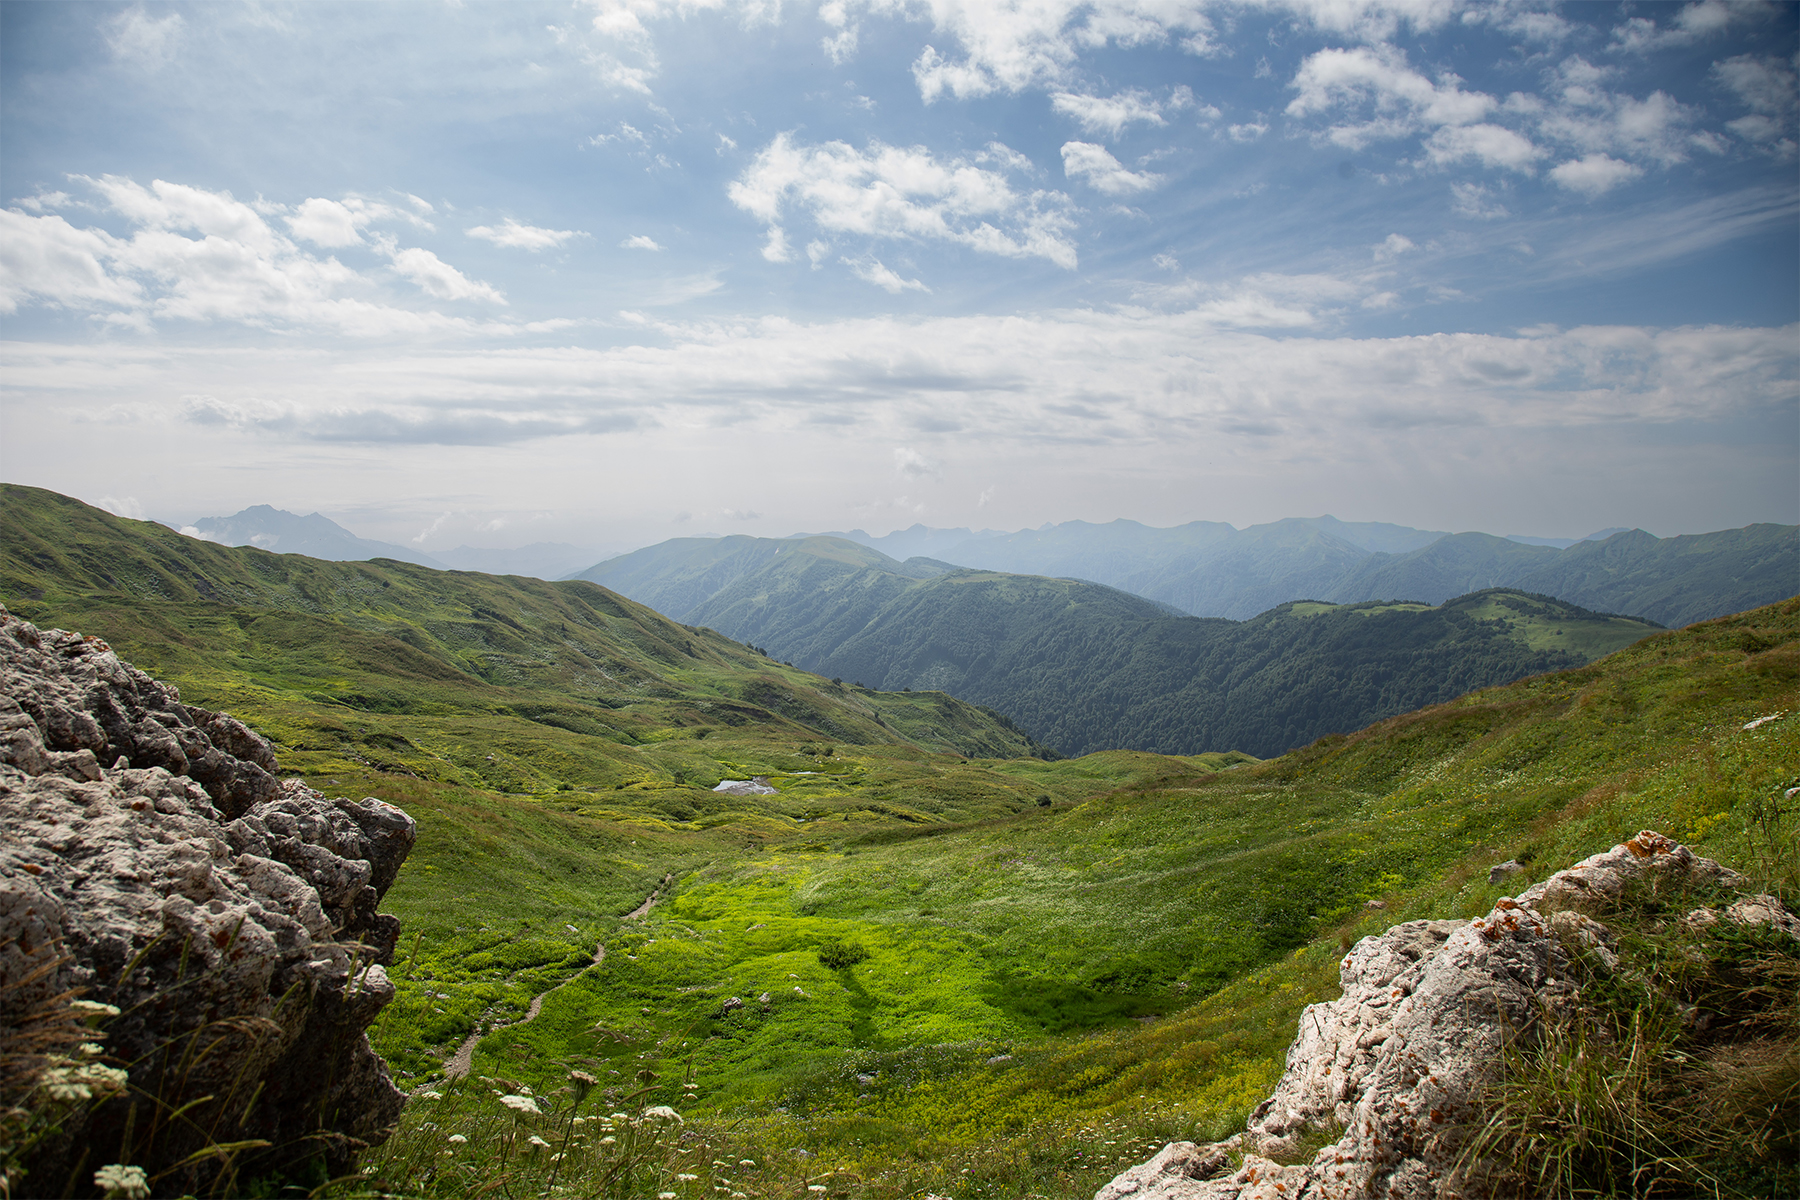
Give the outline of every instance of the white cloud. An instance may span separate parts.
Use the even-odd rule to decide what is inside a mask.
[[[158,180],[146,187],[121,176],[69,177],[99,195],[95,207],[112,213],[132,227],[128,236],[116,236],[100,228],[77,228],[60,216],[32,217],[13,209],[0,216],[6,234],[0,241],[0,302],[10,312],[27,303],[96,310],[108,321],[144,329],[154,320],[224,321],[259,326],[308,326],[370,336],[406,331],[468,329],[468,323],[433,312],[419,312],[381,300],[383,283],[377,274],[362,274],[334,258],[311,255],[269,223],[276,216],[311,235],[339,241],[367,221],[395,211],[354,198],[303,204],[291,211],[280,204],[238,202],[231,195]],[[505,302],[488,284],[473,282],[426,250],[401,251],[389,235],[375,235],[374,251],[393,260],[398,271],[437,297]]]
[[[1644,170],[1633,164],[1614,159],[1601,152],[1563,163],[1549,171],[1550,178],[1561,186],[1594,198],[1615,187],[1640,177]]]
[[[1504,205],[1491,198],[1490,188],[1482,184],[1464,181],[1451,184],[1452,200],[1452,210],[1459,215],[1481,220],[1493,220],[1511,215]]]
[[[121,498],[103,494],[96,502],[97,506],[119,517],[135,520],[144,520],[144,507],[134,495]]]
[[[160,18],[150,17],[140,5],[115,14],[107,23],[106,41],[115,58],[153,69],[163,66],[174,58],[184,23],[180,13],[170,13]]]
[[[440,260],[433,252],[420,248],[399,248],[390,246],[386,248],[395,270],[434,297],[451,300],[479,300],[499,304],[506,304],[504,296],[489,284],[469,279],[454,267]]]
[[[1796,147],[1794,140],[1788,136],[1800,95],[1795,72],[1788,63],[1772,56],[1743,55],[1712,64],[1712,75],[1715,81],[1732,92],[1751,112],[1726,123],[1726,127],[1743,140],[1757,144],[1784,158],[1794,157]]]
[[[1269,127],[1265,120],[1252,123],[1244,123],[1229,125],[1227,132],[1233,142],[1246,143],[1254,141],[1265,135]]]
[[[620,242],[620,248],[649,250],[650,251],[661,251],[664,247],[647,235],[637,235],[626,238]]]
[[[1535,162],[1546,153],[1524,136],[1490,122],[1472,125],[1439,128],[1425,143],[1426,159],[1435,165],[1446,165],[1473,158],[1484,166],[1533,174]]]
[[[1064,91],[1054,93],[1051,98],[1054,110],[1072,117],[1087,133],[1106,133],[1116,139],[1130,123],[1137,122],[1166,127],[1167,121],[1163,114],[1165,107],[1178,108],[1192,105],[1192,92],[1182,86],[1167,106],[1142,89],[1129,89],[1109,97],[1083,95]]]
[[[1795,327],[1580,328],[1525,337],[1447,333],[1385,339],[1305,336],[1249,330],[1248,290],[1173,311],[1086,309],[1015,315],[797,322],[780,317],[653,323],[641,345],[485,348],[453,343],[396,357],[386,350],[321,358],[311,347],[260,346],[185,355],[142,343],[0,346],[0,371],[18,396],[58,396],[54,409],[97,411],[113,395],[127,395],[139,420],[188,423],[222,436],[266,438],[286,456],[297,443],[496,446],[564,435],[681,428],[684,444],[715,428],[741,446],[750,429],[784,439],[800,428],[842,427],[864,442],[885,437],[935,466],[912,430],[954,411],[963,441],[984,446],[984,458],[1030,455],[1034,445],[1120,446],[1114,464],[1161,445],[1185,453],[1256,421],[1290,431],[1283,458],[1353,460],[1377,439],[1416,429],[1470,428],[1489,449],[1504,430],[1571,430],[1716,419],[1800,404],[1794,366]],[[1335,303],[1387,303],[1380,293],[1321,276],[1257,278],[1265,306],[1303,309],[1313,295]],[[205,389],[215,398],[204,402],[160,401]],[[119,423],[94,416],[96,437]]]
[[[1003,257],[1041,257],[1073,269],[1077,251],[1067,236],[1069,199],[1058,192],[1015,192],[1004,175],[961,158],[941,160],[922,147],[899,148],[872,141],[865,152],[839,141],[811,147],[798,144],[790,133],[779,134],[727,190],[734,205],[770,224],[771,240],[763,255],[775,262],[789,260],[785,236],[777,223],[787,213],[806,214],[823,232],[879,239],[942,240]]]
[[[74,228],[60,214],[35,217],[10,209],[0,211],[0,312],[11,314],[33,299],[57,307],[135,307],[143,301],[143,287],[134,280],[112,274],[104,263],[122,252],[123,244],[102,230]]]
[[[931,289],[918,280],[905,279],[876,259],[856,260],[843,258],[842,262],[849,267],[858,278],[882,288],[892,294],[910,290],[929,293]]]
[[[487,241],[501,247],[523,249],[534,252],[544,249],[558,247],[573,239],[588,236],[585,232],[570,230],[555,230],[522,224],[512,218],[506,218],[500,227],[478,226],[464,230],[468,236]]]
[[[765,260],[776,263],[784,263],[792,260],[792,252],[783,229],[777,225],[770,225],[767,232],[767,237],[760,254]]]
[[[1123,195],[1154,189],[1164,181],[1162,176],[1151,173],[1134,173],[1123,167],[1113,155],[1100,145],[1070,140],[1061,147],[1065,175],[1072,179],[1079,178],[1106,195]]]
[[[362,243],[362,238],[358,231],[356,216],[343,204],[323,198],[311,198],[302,202],[286,220],[290,230],[295,236],[326,248],[339,248]]]
[[[909,479],[930,478],[942,478],[942,464],[909,447],[897,447],[892,451],[896,472]]]
[[[1682,6],[1668,26],[1658,26],[1654,19],[1635,15],[1614,28],[1612,49],[1627,53],[1642,53],[1688,45],[1723,32],[1731,25],[1769,19],[1777,12],[1776,6],[1766,0],[1699,0]]]
[[[1373,256],[1376,261],[1388,261],[1417,248],[1415,243],[1410,239],[1398,233],[1391,233],[1384,240],[1373,248]]]
[[[1403,53],[1390,45],[1350,48],[1331,48],[1313,53],[1302,64],[1290,86],[1298,93],[1285,110],[1292,117],[1338,112],[1358,118],[1331,125],[1323,134],[1329,141],[1356,151],[1377,140],[1406,137],[1425,128],[1470,125],[1482,120],[1497,104],[1486,93],[1463,91],[1459,77],[1445,72],[1435,82],[1410,68]]]

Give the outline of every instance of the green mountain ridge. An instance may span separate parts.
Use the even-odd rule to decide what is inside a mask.
[[[1232,749],[1263,757],[1477,688],[1584,663],[1655,631],[1657,625],[1516,592],[1480,593],[1440,606],[1388,602],[1346,606],[1287,603],[1245,622],[1172,615],[1165,606],[1131,593],[1083,581],[970,570],[941,570],[918,558],[904,565],[843,539],[813,537],[780,541],[736,538],[649,548],[587,572],[653,605],[681,605],[723,580],[720,590],[679,612],[681,619],[721,630],[813,671],[887,690],[940,690],[1005,713],[1039,741],[1075,755],[1113,747],[1173,754]]]
[[[685,627],[593,584],[439,571],[391,560],[341,563],[214,545],[149,522],[126,521],[52,492],[0,484],[0,600],[30,620],[49,610],[79,619],[80,628],[126,645],[144,669],[185,680],[232,678],[229,703],[248,719],[261,715],[298,762],[383,763],[420,775],[510,791],[540,791],[549,780],[603,787],[670,778],[677,772],[718,780],[719,764],[666,744],[749,723],[783,736],[827,738],[862,744],[911,741],[927,749],[1008,756],[1034,753],[1030,741],[998,717],[957,701],[859,693],[775,663],[709,630]],[[482,723],[512,748],[467,762],[419,730],[452,714]],[[535,756],[570,759],[558,772],[532,765]]]

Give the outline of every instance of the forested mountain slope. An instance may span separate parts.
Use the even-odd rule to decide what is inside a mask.
[[[919,558],[904,565],[839,538],[725,539],[657,547],[599,566],[591,573],[649,603],[687,600],[712,582],[728,580],[714,596],[679,610],[680,619],[717,629],[824,675],[884,689],[940,690],[1004,713],[1041,741],[1073,755],[1110,747],[1181,753],[1232,749],[1263,756],[1476,688],[1583,663],[1655,631],[1652,623],[1600,615],[1544,598],[1519,595],[1476,597],[1439,609],[1421,604],[1366,604],[1345,610],[1315,603],[1282,605],[1245,623],[1177,616],[1143,597],[1079,580],[946,568]],[[1342,540],[1299,523],[1270,535],[1329,547]]]

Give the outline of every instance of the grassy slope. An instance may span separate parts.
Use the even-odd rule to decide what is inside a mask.
[[[1702,626],[1656,635],[1596,664],[1462,697],[1268,762],[1236,765],[1117,752],[1064,762],[968,764],[1055,798],[1054,804],[959,828],[912,829],[827,811],[792,836],[696,863],[648,920],[611,935],[607,963],[547,999],[540,1020],[484,1039],[476,1069],[545,1087],[582,1062],[618,1087],[648,1069],[659,1091],[736,1149],[801,1175],[842,1167],[856,1195],[956,1186],[958,1196],[1084,1195],[1157,1138],[1227,1133],[1274,1081],[1300,1006],[1335,993],[1335,960],[1346,940],[1408,918],[1484,913],[1503,889],[1486,884],[1486,865],[1519,856],[1535,879],[1645,827],[1658,827],[1744,867],[1749,810],[1794,782],[1800,727],[1790,716],[1745,731],[1751,719],[1800,709],[1800,600]],[[908,783],[888,785],[919,807],[954,790],[958,780],[922,760]],[[826,938],[860,941],[872,956],[850,969],[828,970],[815,953]]]
[[[1162,1136],[1225,1133],[1272,1084],[1300,1005],[1332,993],[1340,941],[1409,917],[1486,911],[1486,864],[1520,855],[1537,877],[1648,825],[1742,866],[1748,810],[1791,782],[1800,743],[1792,717],[1743,730],[1750,719],[1800,709],[1800,600],[1645,640],[1597,664],[1468,696],[1264,763],[1112,752],[1065,762],[970,759],[946,749],[831,739],[765,709],[732,726],[696,680],[735,681],[738,661],[790,689],[806,677],[622,606],[645,640],[612,652],[642,683],[627,707],[582,709],[608,724],[584,733],[519,716],[540,692],[479,675],[498,651],[471,648],[466,668],[351,621],[366,610],[319,587],[285,610],[236,608],[118,589],[136,524],[59,531],[91,573],[65,585],[46,566],[20,567],[15,509],[7,510],[6,597],[44,622],[94,629],[139,662],[157,662],[198,702],[233,706],[277,735],[279,753],[333,793],[384,795],[420,818],[421,840],[387,900],[406,926],[394,973],[401,991],[374,1034],[406,1082],[419,1083],[472,1027],[520,1016],[531,995],[579,973],[601,939],[608,959],[547,999],[538,1022],[488,1035],[476,1070],[543,1087],[585,1062],[614,1089],[651,1070],[651,1099],[677,1103],[720,1144],[797,1178],[840,1166],[853,1193],[894,1196],[929,1186],[961,1196],[1083,1195]],[[945,696],[852,694],[891,727],[960,711]],[[771,776],[778,797],[730,799],[675,779],[687,771]],[[844,971],[824,968],[815,951],[827,937],[861,941],[872,957]],[[338,582],[411,586],[390,564],[345,564]],[[619,917],[668,874],[675,885],[648,918],[622,926]],[[665,662],[640,648],[686,633],[696,649]],[[487,606],[531,631],[526,611]]]

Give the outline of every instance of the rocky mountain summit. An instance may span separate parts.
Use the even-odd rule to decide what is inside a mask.
[[[1589,988],[1620,971],[1616,929],[1659,897],[1665,900],[1663,930],[1701,931],[1735,927],[1800,942],[1800,921],[1773,896],[1745,894],[1749,880],[1651,830],[1522,891],[1477,920],[1410,921],[1358,942],[1340,963],[1341,998],[1305,1009],[1278,1088],[1251,1114],[1246,1132],[1215,1144],[1171,1143],[1150,1160],[1119,1175],[1096,1194],[1096,1200],[1309,1200],[1378,1196],[1402,1200],[1535,1192],[1483,1161],[1477,1131],[1486,1091],[1499,1075],[1508,1052],[1543,1040],[1581,1011]],[[1702,1001],[1682,1007],[1682,1023],[1703,1031],[1717,1018]]]
[[[415,824],[403,811],[375,799],[330,799],[295,780],[280,781],[270,744],[229,715],[182,704],[177,691],[123,662],[99,639],[35,627],[0,608],[0,1066],[0,1103],[11,1126],[0,1139],[31,1179],[16,1194],[84,1188],[96,1169],[111,1163],[142,1166],[159,1194],[228,1189],[231,1179],[342,1173],[360,1147],[385,1139],[405,1102],[364,1032],[395,991],[385,972],[398,934],[398,920],[376,910],[415,840]]]

